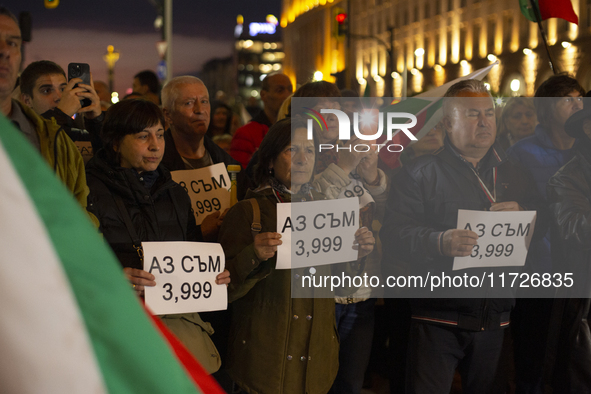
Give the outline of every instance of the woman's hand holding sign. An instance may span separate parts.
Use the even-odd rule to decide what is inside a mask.
[[[370,254],[373,250],[376,241],[374,237],[372,232],[366,227],[360,227],[355,233],[355,242],[352,249],[358,250],[358,258],[364,257]]]
[[[123,270],[128,280],[132,285],[138,296],[144,296],[144,286],[155,286],[156,284],[154,275],[144,270],[127,267]]]
[[[255,253],[258,259],[262,261],[265,261],[274,256],[277,250],[277,246],[282,244],[281,238],[281,234],[274,232],[266,232],[257,234],[254,239],[254,245]]]

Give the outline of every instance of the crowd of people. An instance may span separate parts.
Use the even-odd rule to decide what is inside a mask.
[[[123,273],[141,300],[147,286],[156,286],[155,277],[143,269],[142,241],[195,241],[220,243],[225,253],[225,267],[214,283],[228,287],[228,311],[163,315],[159,317],[228,393],[359,393],[375,372],[385,373],[392,393],[448,393],[459,375],[463,393],[498,393],[591,392],[591,335],[587,321],[591,297],[519,298],[437,298],[383,299],[384,294],[367,285],[339,289],[329,297],[317,295],[312,287],[301,297],[292,297],[293,278],[313,274],[312,268],[276,269],[278,246],[284,242],[277,228],[278,204],[346,198],[349,190],[359,191],[359,223],[354,242],[357,258],[345,263],[316,267],[317,274],[381,275],[451,271],[454,257],[470,256],[480,238],[475,229],[457,228],[458,210],[501,212],[536,211],[537,221],[523,272],[539,273],[570,270],[585,274],[575,280],[589,283],[591,251],[591,108],[584,106],[585,89],[571,76],[559,73],[540,84],[533,98],[511,97],[499,108],[482,81],[464,80],[450,86],[442,100],[442,120],[418,141],[407,146],[393,166],[384,163],[375,144],[363,152],[349,148],[360,139],[340,141],[338,117],[326,114],[326,127],[315,126],[311,140],[306,114],[293,108],[291,99],[310,99],[310,110],[339,109],[349,116],[363,109],[362,100],[326,81],[304,83],[294,91],[290,78],[280,73],[270,74],[263,79],[260,96],[263,106],[244,126],[228,103],[212,100],[203,81],[193,76],[177,76],[161,87],[155,74],[147,69],[134,76],[132,94],[112,105],[105,83],[69,79],[58,64],[46,60],[31,62],[20,74],[22,41],[18,21],[8,10],[0,6],[0,109],[33,145],[80,204],[121,263]],[[188,192],[172,179],[171,171],[200,169],[220,163],[240,166],[238,202],[225,212],[213,212],[197,226]],[[319,143],[342,148],[318,151]],[[91,145],[93,153],[83,159],[81,151]]]

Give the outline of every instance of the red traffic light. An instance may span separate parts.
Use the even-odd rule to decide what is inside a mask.
[[[340,24],[342,24],[346,21],[347,17],[347,14],[345,13],[340,13],[335,16],[336,21]]]

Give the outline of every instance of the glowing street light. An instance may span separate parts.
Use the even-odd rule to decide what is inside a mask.
[[[323,79],[323,73],[320,71],[315,71],[313,75],[313,81],[322,81]]]
[[[107,53],[103,56],[103,60],[107,63],[108,71],[109,91],[114,91],[113,87],[114,83],[114,68],[115,64],[119,59],[120,55],[118,51],[115,51],[113,45],[109,45],[107,48]]]
[[[414,52],[415,56],[423,56],[425,54],[425,50],[422,48],[417,48]]]
[[[520,82],[518,79],[513,79],[510,84],[510,88],[512,92],[516,93],[519,91],[521,83]]]

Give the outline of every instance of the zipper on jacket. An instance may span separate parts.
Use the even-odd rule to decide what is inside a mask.
[[[488,299],[484,299],[483,302],[482,314],[481,321],[481,326],[480,330],[483,331],[485,330],[486,319],[488,306]]]

